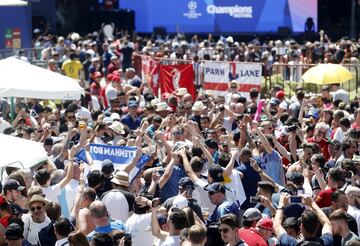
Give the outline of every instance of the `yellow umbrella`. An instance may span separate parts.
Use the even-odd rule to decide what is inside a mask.
[[[303,74],[302,79],[303,79],[305,83],[312,83],[320,85],[332,84],[337,83],[343,83],[347,81],[352,79],[353,77],[350,71],[343,66],[338,64],[320,64],[318,65],[313,67],[308,70]]]

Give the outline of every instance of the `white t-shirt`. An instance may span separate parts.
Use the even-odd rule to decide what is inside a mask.
[[[240,203],[238,205],[240,206],[246,199],[245,191],[244,190],[241,179],[240,174],[240,172],[234,169],[233,169],[231,174],[229,178],[230,178],[231,182],[224,184],[227,185],[229,189],[230,188],[232,192],[229,193],[236,195],[234,196],[232,200],[229,196],[226,197],[230,200],[237,201]]]
[[[360,230],[360,209],[357,208],[349,205],[348,208],[347,212],[353,217],[354,217],[357,223],[357,227],[359,232]]]
[[[126,228],[128,233],[132,234],[132,241],[133,245],[137,245],[152,246],[153,244],[154,239],[152,235],[151,228],[151,213],[141,214],[135,214],[134,212],[134,214],[130,216],[126,222]]]
[[[341,143],[343,143],[343,140],[344,142],[346,135],[345,137],[345,133],[341,128],[340,126],[339,129],[338,127],[335,133],[334,132],[333,140],[337,140]]]
[[[198,203],[201,207],[203,212],[207,212],[211,213],[215,208],[216,206],[210,202],[210,200],[208,196],[208,192],[204,190],[204,188],[207,184],[208,186],[208,182],[202,179],[197,179],[195,183],[195,189],[194,189],[192,197],[198,201]]]
[[[114,99],[115,97],[116,99],[117,92],[115,88],[110,84],[109,83],[106,87],[105,91],[105,95],[108,105],[110,105],[110,100]]]
[[[64,189],[65,189],[65,196],[68,209],[70,215],[71,210],[73,206],[74,202],[77,192],[79,184],[79,183],[77,180],[71,179],[71,181],[66,185]]]
[[[35,223],[32,218],[30,213],[26,214],[25,213],[22,217],[22,221],[24,222],[24,239],[26,239],[30,244],[35,245],[37,244],[39,240],[38,235],[41,229],[45,227],[51,223],[50,219],[46,216],[45,220],[41,223]]]
[[[162,246],[179,246],[180,244],[180,236],[168,236],[163,243],[163,244],[160,245]]]
[[[111,217],[116,220],[121,220],[122,222],[126,222],[129,216],[129,205],[126,198],[122,193],[121,191],[111,191],[107,193],[106,193],[101,200],[104,202]]]
[[[50,201],[57,202],[59,202],[59,197],[61,193],[60,184],[57,184],[52,186],[46,187],[42,187],[43,194],[44,194],[46,199]]]

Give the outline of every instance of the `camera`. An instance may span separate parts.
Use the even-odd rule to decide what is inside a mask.
[[[298,196],[291,196],[290,199],[290,203],[302,203],[302,197]]]
[[[257,203],[261,202],[261,198],[257,196],[250,196],[250,203]]]
[[[161,203],[161,202],[160,198],[156,198],[152,200],[152,204],[151,205],[152,207],[156,207],[160,205]]]

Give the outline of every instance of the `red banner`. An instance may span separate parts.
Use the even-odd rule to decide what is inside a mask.
[[[159,70],[159,62],[155,60],[148,56],[141,56],[142,64],[142,77],[145,82],[148,83],[152,90],[155,96],[158,96],[159,82],[158,84]]]
[[[172,93],[180,88],[187,88],[188,93],[190,93],[195,101],[196,96],[196,92],[194,84],[194,72],[192,64],[183,64],[179,65],[160,65],[160,74],[159,79],[160,83],[161,93]]]

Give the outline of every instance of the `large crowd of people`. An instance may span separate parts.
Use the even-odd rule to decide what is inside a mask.
[[[31,98],[16,98],[15,117],[11,122],[9,98],[0,98],[0,133],[42,143],[49,160],[28,169],[7,166],[2,174],[0,202],[0,245],[84,246],[121,245],[197,246],[204,245],[285,245],[360,245],[360,99],[351,97],[339,84],[323,86],[320,97],[309,97],[306,90],[300,86],[296,88],[295,95],[289,99],[281,86],[273,86],[265,99],[256,88],[250,90],[249,99],[237,91],[238,81],[231,81],[226,96],[208,95],[200,89],[195,99],[184,87],[158,99],[133,65],[133,57],[136,52],[154,57],[196,61],[203,60],[262,62],[268,70],[275,63],[357,63],[359,56],[359,43],[345,39],[334,43],[321,31],[319,41],[300,45],[294,40],[238,43],[232,37],[222,38],[217,41],[210,35],[205,40],[195,36],[189,39],[179,34],[172,38],[123,36],[110,41],[100,32],[81,37],[76,33],[69,34],[66,38],[49,35],[37,35],[33,42],[39,59],[47,62],[49,70],[63,74],[77,80],[83,88],[81,99],[72,101],[42,100]],[[130,163],[119,165],[108,159],[102,161],[101,166],[95,165],[89,153],[91,144],[138,147]],[[130,175],[144,152],[150,157],[135,178]],[[86,163],[77,157],[80,150],[85,151]],[[29,61],[25,55],[19,54],[19,59]],[[21,148],[14,154],[21,155]]]

